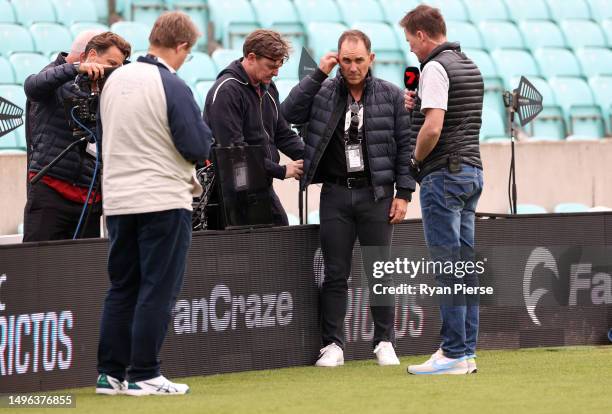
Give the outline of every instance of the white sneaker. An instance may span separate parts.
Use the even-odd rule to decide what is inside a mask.
[[[337,344],[333,343],[326,346],[320,350],[320,354],[315,366],[322,367],[332,367],[344,365],[343,351]]]
[[[476,356],[477,355],[468,355],[466,357],[468,368],[468,374],[473,374],[477,373],[477,368],[475,360]]]
[[[116,378],[109,375],[103,373],[98,376],[96,384],[96,394],[115,395],[123,394],[128,386],[128,382],[124,380],[123,383]]]
[[[162,375],[159,376],[148,380],[133,382],[129,382],[128,387],[124,394],[133,396],[156,395],[182,395],[187,393],[191,390],[187,384],[173,383]]]
[[[468,365],[465,357],[454,359],[445,357],[442,352],[439,350],[431,356],[425,363],[418,365],[410,365],[407,370],[409,374],[420,375],[440,375],[444,374],[457,375],[468,374]]]
[[[380,341],[372,353],[376,354],[376,355],[379,366],[400,365],[400,361],[397,357],[391,342],[385,341]]]

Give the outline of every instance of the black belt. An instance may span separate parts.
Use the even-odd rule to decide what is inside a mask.
[[[339,185],[345,187],[349,189],[362,188],[372,186],[368,177],[352,177],[344,178],[336,177],[332,178],[325,179],[325,182]]]

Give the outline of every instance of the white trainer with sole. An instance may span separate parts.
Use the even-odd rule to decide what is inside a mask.
[[[390,342],[386,341],[382,341],[378,343],[373,352],[376,355],[378,364],[381,366],[400,365],[400,362],[396,354],[393,346]]]
[[[333,343],[326,346],[320,350],[320,354],[315,366],[320,367],[334,367],[344,365],[343,351],[337,344]]]
[[[134,382],[129,382],[127,390],[125,392],[126,395],[136,396],[155,395],[163,395],[167,396],[174,395],[184,395],[190,391],[189,385],[185,384],[173,383],[162,375],[161,376],[146,380]]]

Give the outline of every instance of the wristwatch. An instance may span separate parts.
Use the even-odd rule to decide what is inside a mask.
[[[416,160],[414,153],[413,153],[410,158],[410,167],[419,173],[422,166],[422,162]]]

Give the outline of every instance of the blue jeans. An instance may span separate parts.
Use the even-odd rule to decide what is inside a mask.
[[[483,175],[481,169],[462,163],[462,170],[457,173],[450,173],[446,167],[428,174],[420,184],[420,199],[425,237],[432,261],[451,261],[455,263],[459,261],[474,261],[474,244],[475,209],[483,187]],[[475,354],[478,333],[479,315],[478,295],[464,295],[460,293],[440,296],[442,350],[447,358],[457,358]],[[454,292],[454,284],[463,284],[474,287],[478,286],[478,276],[473,273],[460,274],[436,274],[437,286],[448,287]]]

